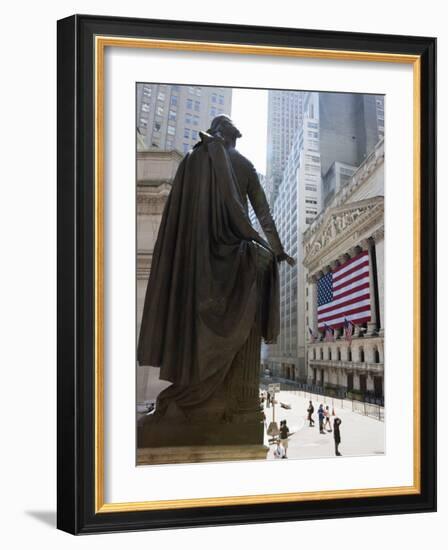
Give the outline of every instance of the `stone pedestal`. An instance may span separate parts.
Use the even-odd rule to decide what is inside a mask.
[[[258,317],[245,344],[235,358],[228,374],[223,383],[212,396],[202,403],[191,408],[181,409],[174,400],[163,415],[153,414],[143,416],[138,422],[137,433],[138,448],[179,447],[201,446],[258,445],[263,444],[264,432],[264,419],[259,396],[259,374],[261,329]]]
[[[227,418],[211,414],[211,406],[201,414],[196,410],[193,417],[186,417],[179,414],[173,415],[169,414],[159,417],[153,414],[142,417],[139,421],[137,431],[138,448],[176,447],[237,445],[255,445],[263,443],[264,433],[264,423],[262,413],[258,411],[249,411],[245,413],[233,414],[231,418]]]
[[[265,460],[269,449],[267,446],[261,444],[257,445],[227,445],[205,446],[187,446],[144,448],[138,449],[137,456],[137,465],[173,464],[186,463],[213,462],[231,461],[252,460]]]

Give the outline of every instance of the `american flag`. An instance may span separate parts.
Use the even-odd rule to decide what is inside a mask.
[[[344,321],[344,331],[346,342],[347,340],[350,344],[352,340],[353,331],[354,327],[353,323],[345,318]]]
[[[334,341],[334,329],[329,326],[326,323],[325,326],[325,341],[330,342]]]
[[[328,326],[334,329],[343,327],[346,320],[358,324],[370,321],[371,317],[371,310],[369,276],[369,257],[368,252],[364,251],[319,279],[317,283],[318,301],[318,311],[317,315],[318,329],[323,330]]]

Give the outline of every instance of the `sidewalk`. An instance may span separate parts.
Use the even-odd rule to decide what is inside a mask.
[[[325,405],[324,398],[320,401],[312,401],[315,409],[313,416],[315,423],[313,428],[309,427],[306,419],[309,400],[295,395],[294,391],[282,391],[276,394],[275,419],[279,426],[281,420],[286,420],[290,431],[294,433],[289,439],[288,458],[322,458],[335,456],[333,433],[320,434],[319,431],[317,410],[321,402]],[[339,450],[343,456],[355,456],[384,454],[385,423],[359,414],[346,409],[335,409],[335,413],[342,421],[340,428],[341,436],[341,442]],[[265,407],[266,423],[267,427],[272,420],[272,405],[269,409]],[[273,453],[274,445],[269,445],[268,459],[274,459]],[[291,409],[282,409],[279,402],[291,404]],[[265,444],[268,444],[268,438],[265,434]],[[328,404],[331,412],[331,400]],[[335,417],[331,416],[332,424]]]

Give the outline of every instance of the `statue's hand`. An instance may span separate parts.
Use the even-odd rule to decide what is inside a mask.
[[[284,261],[286,261],[290,266],[294,266],[296,262],[295,259],[290,256],[284,252],[278,255],[277,256],[277,261],[280,263]]]

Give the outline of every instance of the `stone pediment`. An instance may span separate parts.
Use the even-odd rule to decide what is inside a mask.
[[[378,196],[363,200],[328,209],[323,215],[320,221],[315,225],[310,227],[304,236],[304,259],[303,263],[307,266],[336,247],[342,241],[354,232],[364,229],[382,219],[384,211],[384,197]]]

